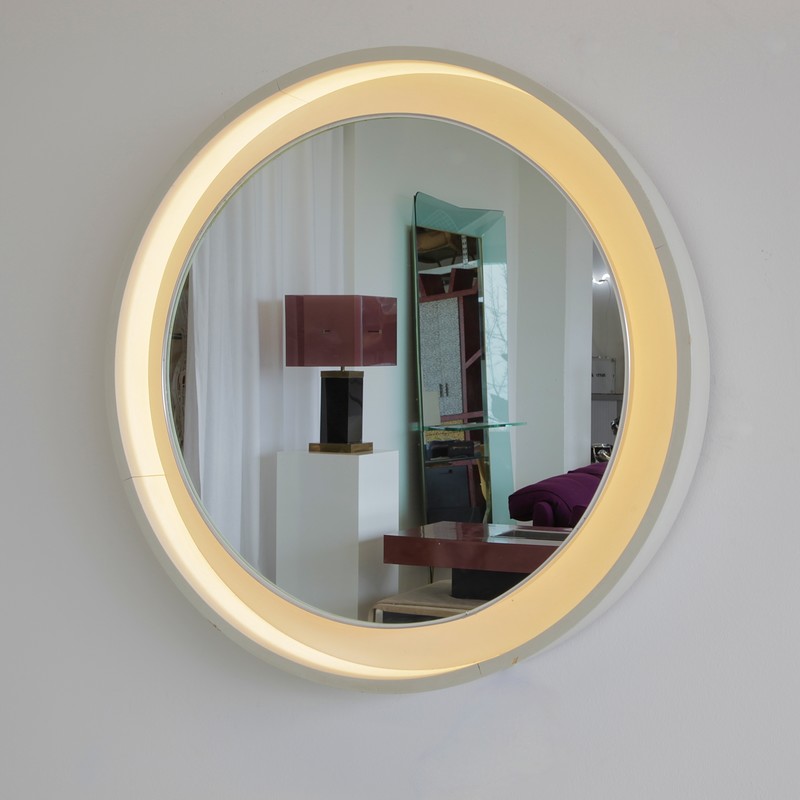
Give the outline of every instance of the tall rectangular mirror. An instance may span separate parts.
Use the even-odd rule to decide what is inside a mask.
[[[502,211],[459,207],[419,192],[414,199],[414,288],[416,301],[418,388],[425,521],[509,522],[506,499],[512,490],[511,455],[508,428],[521,423],[508,420],[508,284],[505,217]]]

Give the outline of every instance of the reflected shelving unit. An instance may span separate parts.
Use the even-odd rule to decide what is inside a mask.
[[[424,466],[427,523],[444,520],[483,521],[490,510],[488,479],[489,468],[484,438],[485,413],[483,325],[481,317],[479,240],[450,232],[418,229],[417,243],[432,242],[434,250],[418,251],[417,291],[419,324],[419,353],[424,422],[435,420],[438,424],[423,424]]]
[[[423,430],[426,434],[439,432],[460,434],[476,438],[465,439],[464,449],[460,451],[446,441],[447,453],[437,454],[436,445],[429,442],[426,446],[425,467],[429,522],[448,521],[488,521],[492,514],[493,508],[492,500],[491,467],[488,448],[484,444],[484,436],[491,433],[497,434],[510,428],[526,424],[522,422],[458,422],[424,426]],[[468,495],[461,494],[461,504],[453,502],[453,489],[458,490],[458,480],[455,485],[442,485],[444,475],[453,474],[460,469],[464,471]],[[459,516],[478,516],[474,509],[480,510],[480,519],[458,519]],[[465,515],[463,511],[467,500],[472,513]],[[441,497],[436,493],[444,489],[445,493]],[[430,517],[441,517],[441,519],[430,519]],[[439,474],[436,470],[446,470]]]

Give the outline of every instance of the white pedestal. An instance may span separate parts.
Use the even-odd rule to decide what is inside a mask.
[[[398,530],[399,520],[399,459],[396,450],[359,455],[298,452],[281,452],[277,458],[276,547],[276,585],[310,606],[348,618],[367,619],[370,608],[378,599],[397,592],[397,566],[383,564],[383,534]]]

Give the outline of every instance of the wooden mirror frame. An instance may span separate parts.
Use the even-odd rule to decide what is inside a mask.
[[[702,443],[708,400],[709,372],[705,320],[693,270],[677,228],[657,192],[630,157],[593,122],[538,84],[491,64],[454,53],[414,49],[381,49],[342,56],[295,72],[261,90],[227,115],[185,163],[149,222],[134,258],[120,303],[114,359],[114,395],[123,477],[153,548],[178,584],[212,622],[244,646],[274,664],[319,681],[370,690],[403,691],[435,688],[469,680],[512,664],[544,648],[603,611],[636,577],[666,534],[689,487]],[[470,127],[504,143],[532,161],[561,189],[590,227],[615,276],[627,331],[629,355],[627,397],[616,453],[602,488],[580,526],[549,562],[514,590],[470,613],[445,622],[383,627],[327,617],[261,582],[220,543],[198,509],[173,451],[166,409],[162,362],[173,294],[187,259],[210,217],[247,175],[273,154],[304,135],[353,119],[401,115],[437,118]]]

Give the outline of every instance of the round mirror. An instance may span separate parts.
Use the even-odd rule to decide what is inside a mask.
[[[157,209],[134,259],[120,310],[115,361],[116,399],[126,479],[158,553],[175,578],[211,619],[238,641],[273,662],[318,679],[376,689],[399,690],[430,688],[473,678],[541,649],[601,610],[636,575],[665,533],[687,488],[702,438],[707,394],[707,361],[703,317],[691,267],[678,235],[656,192],[626,155],[577,111],[536,85],[484,63],[449,64],[433,53],[353,56],[290,76],[247,103],[186,165]],[[558,188],[585,221],[616,282],[628,334],[627,403],[614,457],[600,494],[572,536],[534,575],[500,596],[446,622],[414,625],[370,625],[319,613],[275,590],[218,538],[184,477],[164,381],[167,336],[180,280],[209,222],[247,176],[295,141],[346,122],[385,116],[440,119],[484,134],[535,165]]]
[[[240,184],[210,221],[193,249],[173,301],[165,377],[178,457],[201,510],[223,542],[258,575],[317,611],[365,621],[405,623],[456,616],[498,596],[525,578],[570,535],[598,488],[611,455],[622,407],[625,345],[614,285],[590,230],[561,192],[528,161],[482,133],[439,120],[395,117],[350,122],[309,136],[269,160]],[[363,383],[363,428],[379,455],[308,456],[308,445],[320,437],[320,369],[285,366],[285,296],[348,295],[392,295],[396,304],[397,352],[392,367],[369,370]],[[460,534],[464,552],[430,562],[428,540]],[[369,511],[358,486],[334,481],[348,471],[375,478]],[[479,536],[490,561],[502,555],[505,569],[488,568],[467,549]],[[434,199],[433,194],[459,201],[459,206]]]

